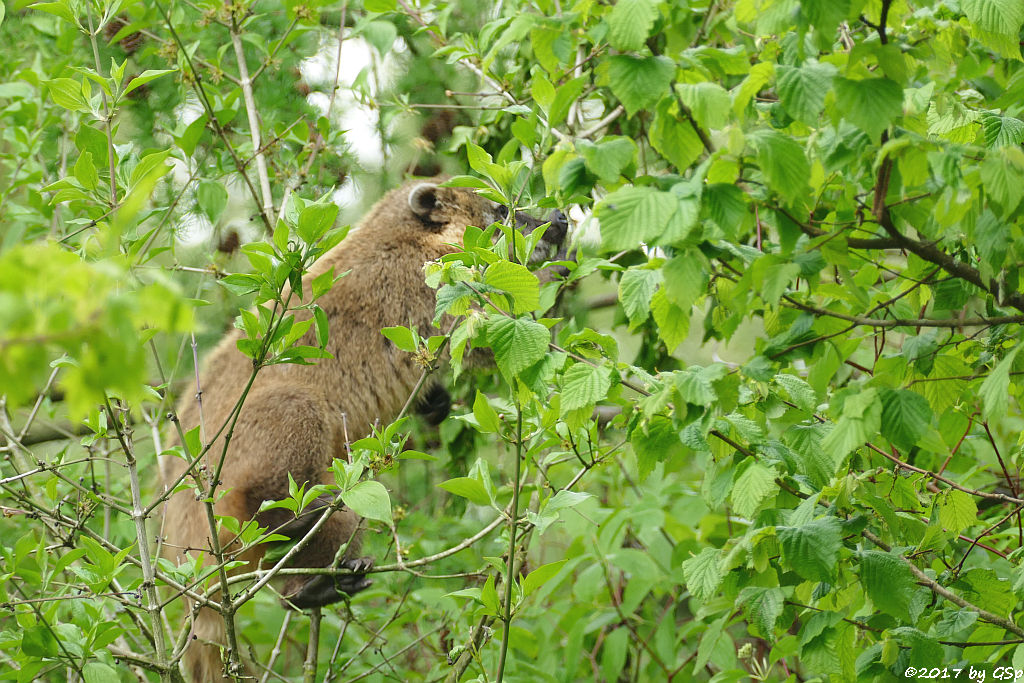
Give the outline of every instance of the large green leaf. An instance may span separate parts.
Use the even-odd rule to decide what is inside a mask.
[[[902,115],[903,91],[899,84],[887,78],[873,78],[858,80],[837,77],[834,81],[838,109],[846,119],[865,132],[872,140],[877,141],[883,131],[887,129],[893,121]]]
[[[517,315],[532,311],[539,306],[539,278],[522,265],[508,261],[498,261],[488,267],[484,276],[484,283],[509,294],[512,299],[513,306],[511,312]]]
[[[649,314],[651,298],[663,278],[661,271],[644,268],[631,268],[623,273],[618,286],[619,300],[630,322],[630,327],[634,328],[646,320]]]
[[[651,241],[665,230],[677,211],[679,202],[675,195],[648,187],[627,186],[605,197],[596,207],[595,215],[600,220],[602,247],[607,251],[635,249],[643,243]]]
[[[604,366],[596,366],[585,363],[575,363],[562,376],[561,410],[563,415],[569,411],[591,405],[606,397],[611,384],[611,369]]]
[[[670,83],[675,71],[675,66],[672,61],[664,57],[637,57],[626,55],[614,55],[607,58],[609,84],[613,92],[625,108],[628,115],[632,116],[639,111],[650,107],[668,92]]]
[[[746,518],[752,518],[764,502],[778,492],[779,488],[775,481],[777,475],[774,470],[749,457],[734,482],[731,494],[731,499],[735,512],[739,515]]]
[[[638,50],[643,46],[658,15],[656,3],[652,0],[619,0],[606,18],[609,29],[608,33],[609,41],[613,47],[621,51],[631,51]]]
[[[912,448],[925,433],[932,419],[932,412],[927,400],[921,395],[911,391],[899,389],[898,390],[882,389],[879,394],[882,402],[881,425],[881,434],[899,448],[906,450]]]
[[[749,139],[755,148],[759,166],[770,188],[779,194],[790,204],[795,203],[797,199],[805,197],[807,192],[807,181],[811,170],[803,149],[794,139],[779,132],[771,130],[760,130],[751,135]]]
[[[687,589],[698,598],[705,601],[713,597],[725,577],[720,566],[722,553],[720,549],[704,547],[699,554],[686,560],[682,564],[683,574]]]
[[[809,581],[826,582],[833,582],[838,572],[839,552],[842,545],[842,525],[836,517],[825,517],[794,527],[782,526],[777,528],[777,534],[782,547],[784,560],[798,574]]]
[[[914,577],[905,561],[890,553],[872,550],[859,553],[861,581],[868,596],[876,608],[887,614],[906,621],[910,620],[909,608],[916,585]]]
[[[776,88],[782,105],[790,116],[797,120],[810,125],[816,124],[819,116],[824,108],[825,97],[831,88],[833,79],[837,72],[833,65],[826,63],[809,62],[800,67],[796,67],[780,65],[776,70],[777,83]]]
[[[545,357],[550,341],[550,332],[545,326],[526,318],[511,319],[503,316],[496,316],[489,320],[487,326],[487,340],[494,352],[496,363],[506,376],[514,376]]]
[[[347,507],[360,516],[385,522],[391,525],[392,521],[392,513],[390,499],[388,492],[380,482],[369,480],[357,483],[350,489],[341,494],[342,500]]]

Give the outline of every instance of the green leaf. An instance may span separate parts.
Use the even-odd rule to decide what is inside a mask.
[[[494,352],[496,363],[506,376],[513,377],[540,360],[547,354],[551,334],[546,327],[529,319],[523,318],[511,319],[500,315],[489,319],[487,326],[487,340]]]
[[[715,548],[706,547],[701,550],[700,554],[690,558],[682,563],[682,570],[687,590],[699,599],[705,601],[714,597],[724,578],[721,566],[722,550]]]
[[[650,107],[668,92],[671,80],[675,72],[675,64],[666,57],[636,57],[628,55],[613,55],[606,58],[610,86],[613,93],[623,105],[631,118],[638,111]]]
[[[473,413],[482,433],[495,433],[500,431],[501,423],[498,414],[489,403],[486,396],[477,389],[473,407]]]
[[[761,636],[769,640],[774,640],[775,626],[783,611],[785,596],[782,589],[777,587],[747,586],[742,589],[737,597],[737,603],[743,606],[745,615],[749,622],[756,626]]]
[[[596,207],[595,214],[600,222],[601,230],[602,248],[606,251],[616,251],[638,248],[642,243],[649,242],[664,232],[677,211],[679,202],[675,195],[648,187],[627,186],[605,197]]]
[[[120,678],[116,670],[104,663],[94,661],[85,664],[82,669],[83,680],[87,683],[108,683],[119,680]]]
[[[813,388],[802,379],[793,375],[785,374],[778,374],[773,377],[774,381],[785,390],[791,400],[798,408],[807,412],[813,413],[818,403],[817,396]]]
[[[218,222],[224,209],[228,203],[229,195],[223,183],[205,180],[199,183],[196,192],[196,200],[200,209],[215,226]]]
[[[921,395],[911,391],[899,389],[900,390],[881,389],[882,408],[881,421],[881,434],[900,449],[906,450],[912,448],[925,433],[932,419],[932,412],[927,400]]]
[[[513,301],[513,308],[511,312],[517,315],[535,310],[539,305],[539,278],[522,265],[508,261],[498,261],[488,267],[484,275],[484,283],[509,294]]]
[[[691,312],[691,307],[681,308],[667,298],[665,287],[661,287],[655,292],[650,303],[651,312],[658,328],[658,335],[665,344],[667,350],[671,353],[688,337]]]
[[[397,8],[397,0],[364,0],[363,6],[367,11],[381,13],[393,11]]]
[[[1005,57],[1016,59],[1020,59],[1019,34],[1021,26],[1024,21],[1024,5],[1016,0],[962,0],[961,6],[972,26],[976,37],[987,46],[995,50]]]
[[[630,322],[630,328],[634,329],[648,318],[650,310],[650,300],[662,279],[661,271],[644,268],[631,268],[622,274],[618,288],[619,300]]]
[[[58,106],[68,110],[85,112],[89,110],[89,106],[82,94],[82,87],[80,82],[69,78],[57,78],[45,82],[51,97]],[[38,4],[34,8],[39,9]]]
[[[982,402],[982,415],[985,420],[991,420],[998,417],[1002,417],[1006,414],[1009,404],[1009,376],[1015,357],[1022,347],[1018,345],[1001,360],[983,382],[978,391],[978,396]]]
[[[1014,212],[1024,196],[1024,174],[1021,167],[1024,163],[1024,157],[1016,147],[1006,150],[998,150],[988,153],[981,165],[980,174],[985,191],[999,206],[1000,215],[1007,216]]]
[[[594,366],[587,363],[574,363],[563,375],[561,381],[561,414],[564,415],[570,411],[589,406],[605,398],[611,385],[611,368],[604,366]]]
[[[475,504],[485,506],[489,506],[491,503],[490,497],[484,485],[478,479],[470,477],[457,477],[438,484],[439,487],[455,495],[466,498]]]
[[[542,565],[536,568],[525,577],[522,583],[524,595],[530,595],[549,581],[556,576],[568,560],[559,560],[554,562]]]
[[[147,70],[132,79],[126,86],[123,94],[126,95],[138,88],[164,75],[178,71],[175,69],[164,69],[160,70]]]
[[[577,142],[577,149],[585,161],[586,167],[597,176],[602,182],[610,184],[618,180],[625,168],[634,161],[637,153],[637,147],[633,140],[620,136],[605,137],[597,144],[582,140]]]
[[[1024,142],[1024,121],[1013,117],[997,115],[991,112],[984,112],[981,116],[981,121],[986,147],[991,148],[1014,147]]]
[[[977,514],[978,510],[974,499],[971,495],[957,489],[948,489],[940,499],[939,518],[942,525],[946,528],[958,534],[978,523]]]
[[[313,244],[319,239],[333,226],[338,214],[338,206],[333,203],[318,203],[310,203],[300,212],[296,226],[296,235],[307,244]]]
[[[407,352],[414,352],[418,349],[415,337],[411,329],[401,326],[387,327],[381,329],[381,334],[391,341],[397,347],[401,350]]]
[[[350,489],[342,493],[341,498],[345,505],[354,512],[363,517],[393,524],[391,504],[389,495],[385,487],[379,482],[370,480],[357,483]]]
[[[839,552],[842,545],[842,523],[836,517],[823,517],[796,527],[782,526],[776,528],[785,562],[802,577],[810,581],[831,583],[835,580],[839,562]]]
[[[676,86],[676,90],[682,100],[690,110],[699,125],[706,131],[723,128],[728,121],[732,102],[729,93],[720,84],[709,82],[681,83]]]
[[[807,195],[807,181],[810,175],[810,167],[802,147],[794,139],[779,132],[770,130],[758,130],[749,137],[757,152],[757,160],[770,188],[783,197],[789,205]]]
[[[862,130],[874,141],[878,141],[882,132],[887,129],[894,120],[902,115],[903,91],[899,84],[887,78],[874,78],[855,80],[838,77],[833,81],[837,99],[836,106],[846,119]]]
[[[74,176],[80,182],[82,186],[89,190],[95,190],[99,182],[99,177],[93,161],[92,152],[84,151],[80,155],[74,166]]]
[[[742,517],[752,519],[762,504],[778,492],[778,486],[775,482],[776,474],[774,470],[748,457],[745,462],[738,470],[739,474],[735,479],[730,496],[735,512]]]
[[[824,107],[825,98],[832,86],[832,81],[837,72],[834,66],[827,63],[808,62],[800,67],[780,65],[776,67],[776,89],[782,106],[791,117],[809,125],[815,125]]]
[[[653,0],[619,0],[606,17],[609,43],[617,50],[624,52],[639,50],[644,44],[658,15],[658,10]]]
[[[879,551],[865,551],[860,553],[860,571],[861,581],[869,598],[878,610],[905,621],[910,621],[909,607],[915,588],[915,579],[905,561],[894,555]]]
[[[680,118],[672,112],[677,108],[676,103],[666,97],[657,107],[650,131],[649,140],[652,146],[679,171],[684,170],[699,158],[704,149],[702,141],[691,123]]]

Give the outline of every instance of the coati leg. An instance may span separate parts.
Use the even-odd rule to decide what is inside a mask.
[[[447,389],[440,384],[432,384],[424,388],[417,400],[415,407],[415,412],[426,420],[428,424],[435,426],[440,424],[448,415],[450,411],[452,399]]]
[[[288,475],[301,485],[333,481],[327,470],[335,456],[344,454],[344,429],[340,413],[308,386],[256,388],[248,395],[234,428],[234,436],[226,453],[219,491],[227,492],[215,504],[215,514],[231,516],[243,521],[253,519],[297,540],[305,535],[333,499],[324,497],[297,516],[280,509],[258,512],[263,501],[288,498]],[[373,563],[358,557],[360,517],[347,508],[336,511],[289,563],[291,567],[314,568],[331,567],[339,548],[348,544],[341,566],[358,573],[340,576],[283,576],[283,593],[291,604],[300,608],[331,604],[370,585],[361,573]],[[221,683],[224,679],[221,651],[226,641],[222,615],[204,608],[197,615],[193,630],[197,641],[190,644],[184,655],[185,666],[194,683]],[[209,551],[209,528],[195,521],[205,519],[205,512],[192,491],[178,493],[168,502],[168,524],[180,523],[168,530],[168,542],[173,547]],[[235,572],[254,571],[265,549],[262,545],[239,556],[249,562]],[[227,555],[232,554],[232,534],[221,532],[221,543]],[[222,446],[216,442],[210,452],[211,459],[220,457]]]
[[[373,559],[368,557],[354,558],[360,535],[360,518],[346,507],[333,513],[317,533],[296,556],[290,566],[310,568],[330,567],[334,564],[338,549],[347,544],[346,555],[337,567],[352,570],[352,574],[333,576],[324,575],[308,576],[294,575],[286,577],[281,588],[284,604],[301,609],[328,605],[354,594],[372,585],[363,573],[374,565]],[[257,515],[257,522],[273,531],[295,540],[303,538],[333,501],[333,496],[326,494],[318,497],[298,516],[285,521],[290,512],[280,509],[269,510]]]

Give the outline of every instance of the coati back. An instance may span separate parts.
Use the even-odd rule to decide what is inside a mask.
[[[484,227],[506,216],[504,208],[466,189],[440,187],[434,182],[412,182],[385,195],[342,243],[323,256],[303,279],[306,292],[312,279],[333,267],[335,274],[349,273],[317,301],[328,317],[330,331],[327,350],[334,356],[311,365],[272,365],[261,369],[247,394],[227,448],[214,512],[242,520],[253,519],[290,537],[301,538],[321,514],[324,502],[297,518],[281,508],[257,513],[263,501],[283,499],[288,496],[288,474],[299,484],[333,483],[327,471],[334,458],[346,454],[346,437],[354,440],[365,436],[375,422],[388,423],[400,413],[423,370],[379,332],[384,326],[407,325],[427,333],[435,312],[435,293],[424,284],[423,264],[456,250],[468,225]],[[280,589],[287,602],[299,609],[329,604],[370,585],[362,574],[373,562],[358,556],[360,518],[346,508],[336,512],[296,556],[293,567],[330,567],[339,548],[349,542],[343,565],[357,572],[340,580],[325,576],[289,576]],[[214,434],[228,418],[251,376],[253,361],[235,348],[241,332],[228,333],[210,354],[200,375],[202,418],[207,434]],[[165,555],[181,559],[186,552],[212,554],[209,527],[204,507],[192,491],[182,491],[169,498],[165,516]],[[224,623],[216,611],[201,609],[194,625],[195,636],[184,656],[187,673],[194,683],[223,682]],[[186,432],[200,423],[200,407],[194,397],[185,396],[178,405],[178,419]],[[180,458],[165,457],[160,464],[165,485],[173,485],[187,466]],[[560,245],[566,233],[565,217],[556,211],[544,242]],[[258,546],[239,558],[249,563],[241,571],[255,570],[264,550]],[[225,447],[222,434],[208,450],[209,465],[216,465]],[[430,399],[429,412],[443,419],[436,393]],[[517,222],[532,229],[540,222],[517,214]],[[228,544],[232,535],[222,531],[220,544]],[[314,344],[312,329],[300,343]]]

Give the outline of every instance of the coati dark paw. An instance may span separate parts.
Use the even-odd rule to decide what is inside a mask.
[[[448,415],[450,411],[452,400],[448,391],[438,383],[428,387],[420,396],[416,404],[416,413],[423,417],[431,425],[439,425]]]
[[[334,576],[318,575],[305,582],[292,593],[284,596],[283,601],[285,605],[290,605],[300,610],[325,606],[340,601],[346,596],[352,596],[372,585],[372,581],[363,574],[374,566],[374,561],[370,556],[345,560],[339,564],[341,568],[350,570],[355,573]]]

